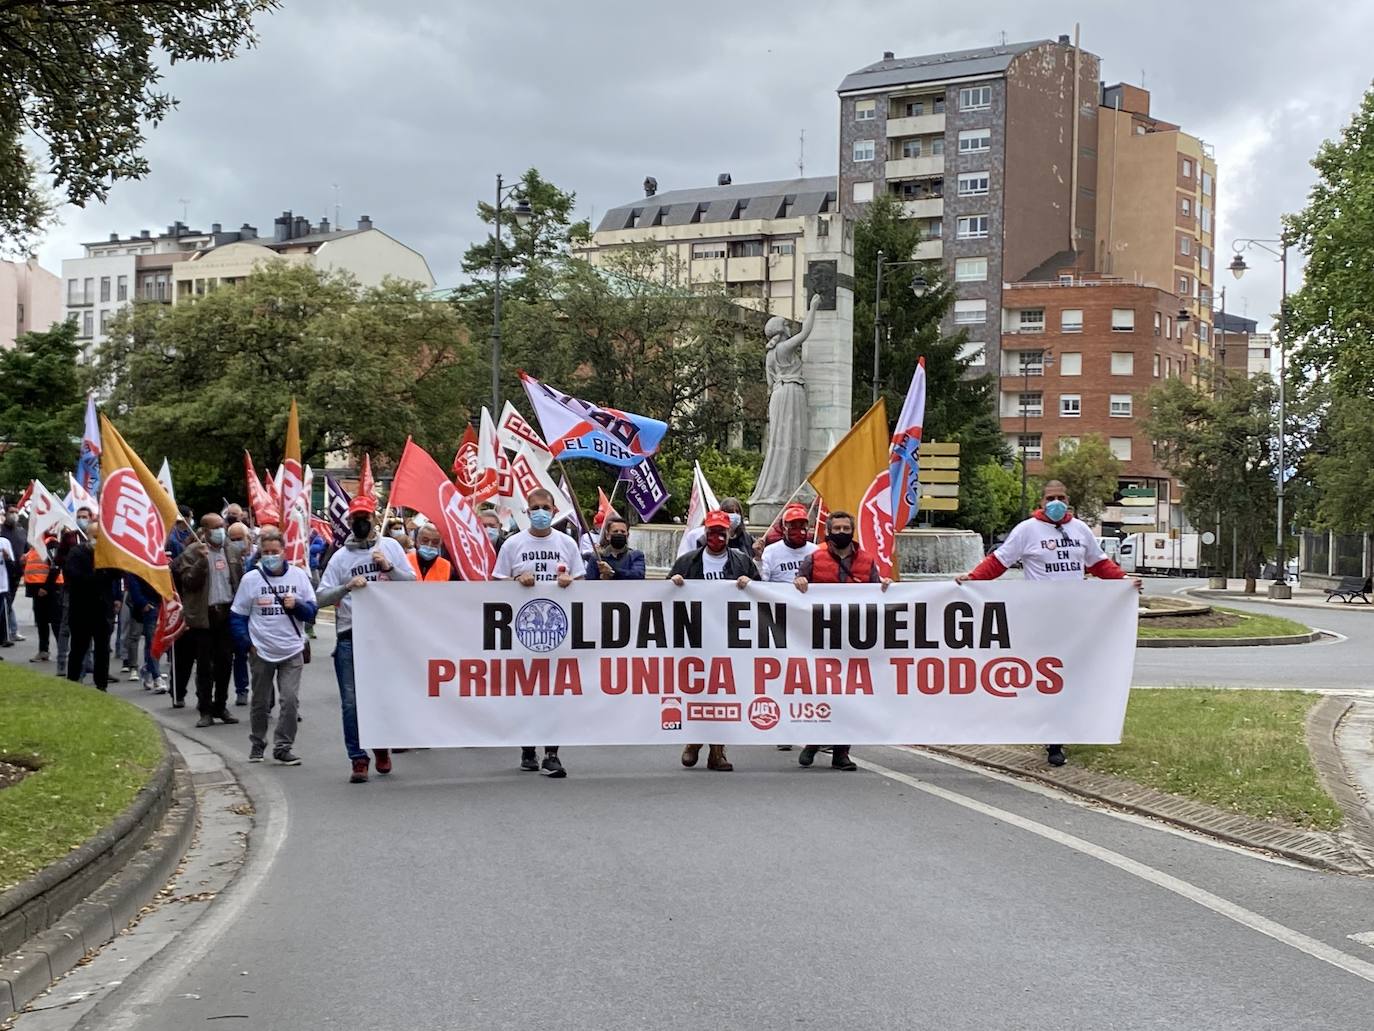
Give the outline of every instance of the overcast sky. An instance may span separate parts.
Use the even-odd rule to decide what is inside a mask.
[[[345,225],[368,213],[378,227],[424,254],[441,286],[458,280],[463,249],[481,232],[474,206],[493,192],[496,172],[515,178],[530,165],[578,197],[579,216],[592,218],[639,195],[646,174],[665,190],[711,184],[726,170],[740,183],[795,175],[803,129],[807,175],[835,173],[839,80],[893,49],[900,56],[1071,34],[1080,22],[1084,48],[1102,57],[1103,79],[1146,85],[1154,111],[1214,145],[1219,163],[1220,264],[1228,262],[1233,238],[1277,236],[1280,214],[1301,208],[1313,177],[1308,161],[1322,140],[1340,132],[1370,84],[1371,66],[1361,40],[1374,39],[1374,4],[1276,0],[1218,3],[1175,0],[1126,4],[985,0],[980,4],[913,4],[906,0],[792,0],[788,4],[710,0],[676,4],[543,1],[510,4],[441,0],[286,0],[282,12],[259,19],[259,47],[224,65],[178,65],[165,78],[181,107],[148,135],[149,178],[113,187],[108,205],[66,210],[38,252],[49,269],[80,253],[79,242],[165,227],[186,212],[191,226],[253,224],[266,233],[282,210],[333,221],[336,190]],[[1266,322],[1278,299],[1278,270],[1255,252],[1252,272],[1229,290],[1228,309]]]

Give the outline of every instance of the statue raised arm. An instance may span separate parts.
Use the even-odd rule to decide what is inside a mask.
[[[765,369],[769,386],[774,387],[783,382],[803,382],[801,366],[801,348],[813,329],[821,298],[817,293],[812,298],[800,331],[791,337],[786,336],[788,321],[780,316],[771,317],[765,325],[768,353],[766,357]]]
[[[768,431],[764,462],[750,503],[780,504],[793,495],[804,479],[808,430],[808,414],[803,367],[802,346],[813,329],[821,297],[814,294],[800,331],[788,337],[788,321],[780,317],[770,318],[766,324],[767,350],[765,369],[770,390]]]

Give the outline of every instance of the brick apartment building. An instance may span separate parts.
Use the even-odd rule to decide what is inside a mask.
[[[1195,374],[1197,358],[1190,348],[1193,319],[1180,319],[1181,302],[1176,294],[1116,278],[1068,272],[1006,285],[1003,294],[999,412],[1009,446],[1026,460],[1031,475],[1043,474],[1045,458],[1077,445],[1088,434],[1100,434],[1123,464],[1123,504],[1108,507],[1101,518],[1104,532],[1165,529],[1178,524],[1177,487],[1155,458],[1153,444],[1141,426],[1150,389],[1173,377],[1188,378]]]

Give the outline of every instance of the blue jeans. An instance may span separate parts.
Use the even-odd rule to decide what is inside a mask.
[[[249,692],[250,682],[248,656],[247,650],[240,650],[236,645],[233,660],[233,678],[237,696],[244,696]]]
[[[368,759],[368,753],[361,748],[359,741],[356,701],[356,688],[353,659],[353,642],[351,637],[339,637],[333,656],[334,667],[339,686],[344,742],[350,760]]]
[[[159,615],[158,610],[155,609],[141,618],[143,630],[144,658],[141,672],[155,681],[160,677],[160,667],[159,662],[152,654],[152,645],[156,630]]]
[[[5,607],[8,633],[8,639],[12,641],[18,636],[18,625],[17,614],[14,606],[14,602],[16,595],[16,591],[12,590],[5,596],[4,603]]]

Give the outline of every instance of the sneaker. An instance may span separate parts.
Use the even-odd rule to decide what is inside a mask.
[[[1051,745],[1047,747],[1047,760],[1049,765],[1057,767],[1065,765],[1066,761],[1066,755],[1062,745]]]
[[[167,675],[162,674],[157,677],[157,683],[160,694],[167,691],[169,682]]]
[[[23,642],[27,640],[26,636],[21,634],[16,633],[12,638],[13,641],[18,642]]]
[[[125,674],[130,671],[130,667],[126,664],[122,664],[120,668],[120,673]]]
[[[552,778],[564,778],[567,774],[561,762],[560,758],[556,755],[546,754],[542,762],[542,769],[545,774]]]
[[[128,677],[128,682],[139,682],[142,678],[142,677],[139,671],[131,668]]]
[[[799,765],[803,767],[810,767],[813,763],[816,756],[819,750],[818,746],[805,746],[799,754],[798,759]]]
[[[278,752],[274,754],[274,761],[280,765],[287,766],[301,766],[302,760],[291,751],[287,750],[283,752]],[[380,762],[379,764],[379,773],[380,771]]]
[[[32,663],[49,661],[49,656],[47,652],[40,652],[29,660]]]
[[[260,763],[264,761],[264,749],[259,747],[251,747],[250,754],[248,760],[249,763]]]
[[[363,783],[368,781],[370,760],[365,757],[352,761],[352,772],[350,778],[350,783]]]
[[[155,679],[149,674],[144,673],[141,677],[141,683],[143,690],[152,692],[155,684]]]
[[[535,748],[528,747],[521,750],[520,768],[522,771],[535,772],[539,772],[540,766]]]
[[[205,728],[213,726],[214,722],[214,718],[208,714],[201,714],[195,725],[198,728]]]
[[[237,707],[246,707],[249,703],[249,695],[246,693],[236,694],[235,705]]]
[[[236,724],[241,721],[226,710],[216,713],[212,718],[226,724]]]
[[[793,745],[787,744],[789,745],[776,745],[776,750],[784,752],[793,750]]]
[[[314,624],[308,624],[306,627],[307,636],[312,640],[316,638],[316,630]]]
[[[379,774],[390,774],[392,771],[392,764],[390,750],[386,749],[374,749],[374,753],[376,765],[376,769]]]

